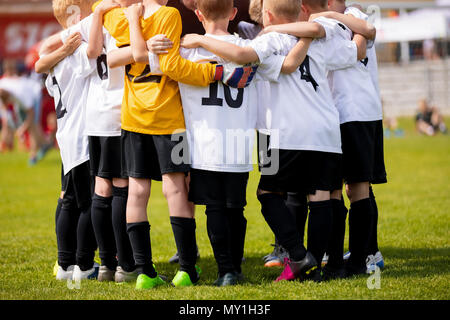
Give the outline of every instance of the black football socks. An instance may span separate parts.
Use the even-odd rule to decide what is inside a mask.
[[[227,216],[229,223],[229,233],[230,247],[233,264],[236,272],[240,273],[242,272],[241,267],[242,261],[244,254],[245,241],[247,226],[247,221],[244,215],[244,208],[227,208]]]
[[[112,221],[112,201],[113,197],[104,197],[94,194],[92,201],[91,215],[93,227],[99,248],[99,255],[101,260],[101,264],[105,266],[110,270],[116,270],[117,264],[116,254],[117,252]]]
[[[58,220],[61,210],[63,202],[63,200],[64,199],[58,198],[57,207],[56,206],[55,217],[55,231],[57,235],[57,226]]]
[[[128,187],[121,188],[113,186],[112,214],[112,221],[117,252],[118,265],[121,266],[124,271],[131,272],[135,270],[136,268],[129,236],[127,232],[126,214],[126,210],[128,195]]]
[[[236,272],[234,265],[230,245],[230,230],[229,221],[227,215],[227,209],[222,206],[206,205],[207,225],[207,230],[210,241],[218,268],[219,277],[223,277],[227,273]]]
[[[349,214],[349,248],[351,255],[348,261],[347,265],[352,268],[360,271],[365,268],[368,244],[370,233],[371,224],[372,206],[370,198],[366,198],[355,202],[351,204]]]
[[[374,193],[372,187],[370,187],[370,192],[369,197],[371,201],[372,208],[371,215],[371,229],[368,248],[368,253],[374,255],[378,250],[379,252],[378,243],[378,209]]]
[[[76,265],[77,236],[77,232],[78,222],[80,214],[77,207],[66,206],[62,205],[59,213],[57,216],[56,226],[57,236],[58,258],[58,265],[65,270],[71,265]]]
[[[257,196],[261,204],[261,211],[265,219],[275,236],[281,246],[286,249],[289,254],[290,259],[294,261],[301,261],[306,255],[306,250],[303,244],[300,240],[300,236],[296,226],[295,220],[287,207],[284,199],[282,195],[274,193],[268,193]]]
[[[199,280],[197,272],[195,268],[197,257],[196,232],[196,224],[195,219],[191,218],[175,217],[170,217],[171,224],[177,248],[179,257],[180,272],[181,271],[187,272],[192,282],[195,283]]]
[[[77,264],[83,272],[93,268],[95,252],[97,248],[97,244],[93,228],[91,216],[91,208],[89,207],[86,209],[82,210],[78,221],[77,234]]]
[[[152,258],[151,244],[150,237],[150,225],[148,221],[144,222],[132,223],[127,223],[127,230],[130,240],[133,252],[133,254],[136,266],[136,270],[139,275],[144,274],[151,278],[154,278],[158,275],[153,265]]]
[[[320,266],[322,260],[328,245],[330,235],[332,227],[332,216],[333,214],[332,209],[331,200],[327,200],[325,201],[309,202],[309,206],[310,210],[308,222],[307,244],[308,250],[314,257]]]
[[[307,199],[306,195],[298,193],[287,193],[287,197],[286,204],[289,210],[293,216],[296,222],[297,229],[300,235],[300,239],[304,244],[304,236],[306,223],[308,215],[308,206]]]
[[[343,257],[344,251],[344,242],[346,226],[347,212],[348,211],[343,200],[332,199],[331,202],[333,212],[332,221],[332,228],[328,246],[326,251],[329,257],[328,260],[328,266],[335,268],[342,268],[344,263]]]

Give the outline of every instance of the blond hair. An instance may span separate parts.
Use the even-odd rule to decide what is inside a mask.
[[[249,14],[251,19],[255,22],[261,25],[263,24],[263,16],[262,9],[263,5],[263,0],[250,0],[249,9]]]
[[[280,16],[294,20],[298,18],[300,14],[301,10],[302,0],[264,0],[264,5],[266,9],[270,9],[275,15]]]
[[[209,20],[214,20],[224,18],[228,18],[234,6],[233,0],[196,0],[197,9],[201,11],[205,18]]]
[[[68,28],[68,20],[78,14],[91,12],[91,8],[95,1],[96,0],[53,0],[52,3],[54,16],[63,28]]]
[[[310,7],[310,8],[317,9],[327,9],[328,7],[328,0],[303,0],[304,5],[306,5]],[[340,2],[342,2],[341,0]]]

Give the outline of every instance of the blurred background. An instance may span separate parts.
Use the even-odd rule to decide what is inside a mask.
[[[433,135],[439,132],[438,126],[431,124],[432,117],[436,121],[446,115],[450,115],[449,72],[448,56],[450,52],[449,43],[450,19],[450,0],[422,0],[372,1],[350,1],[346,4],[358,3],[364,8],[377,28],[377,36],[376,45],[378,57],[380,90],[384,108],[386,128],[395,130],[397,126],[397,118],[406,116],[423,119],[430,123],[429,127],[416,128],[424,134]],[[2,93],[2,134],[0,151],[7,151],[14,147],[14,135],[19,137],[19,147],[30,150],[30,164],[36,163],[54,141],[55,120],[53,116],[54,109],[52,101],[47,95],[46,91],[36,89],[44,80],[33,72],[34,64],[37,59],[39,41],[58,31],[60,27],[53,16],[51,0],[0,0],[0,78],[0,89]],[[183,12],[189,21],[184,21],[187,30],[197,23],[192,12]],[[236,0],[237,5],[242,13],[248,5],[247,0]],[[17,90],[11,99],[7,99],[5,94],[12,85]],[[6,81],[16,76],[25,76],[29,81],[16,82]],[[176,0],[172,0],[168,3],[176,6],[181,10],[185,9]],[[32,93],[33,99],[24,98]],[[25,121],[34,118],[33,124]]]

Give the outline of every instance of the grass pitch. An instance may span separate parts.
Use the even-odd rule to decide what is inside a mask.
[[[379,226],[379,245],[387,266],[381,274],[379,289],[368,289],[366,275],[346,280],[337,280],[324,283],[272,283],[282,270],[278,268],[264,268],[261,258],[272,250],[273,237],[260,212],[260,207],[255,195],[258,179],[258,171],[252,172],[248,190],[248,205],[246,209],[248,228],[243,269],[246,276],[246,283],[228,288],[214,288],[211,283],[216,279],[216,267],[206,231],[204,207],[197,207],[197,237],[201,257],[199,264],[203,270],[202,279],[197,287],[179,289],[168,286],[145,292],[135,291],[133,285],[129,284],[119,286],[112,283],[82,282],[80,290],[70,290],[65,282],[57,282],[52,275],[52,268],[56,259],[56,242],[54,228],[54,213],[60,188],[60,159],[57,151],[52,151],[47,158],[36,166],[31,168],[27,166],[27,155],[20,152],[0,155],[0,299],[95,299],[210,300],[244,300],[355,299],[450,299],[450,136],[423,137],[414,132],[411,119],[403,119],[400,123],[405,130],[405,137],[386,139],[385,150],[389,184],[374,187],[380,213]],[[167,206],[161,192],[161,183],[153,183],[149,212],[154,260],[159,272],[171,278],[175,275],[177,267],[166,262],[176,251],[169,220]]]

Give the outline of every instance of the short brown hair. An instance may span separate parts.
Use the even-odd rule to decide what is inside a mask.
[[[301,10],[301,8],[302,0],[264,0],[265,5],[266,3],[266,8],[270,8],[273,12],[276,15],[291,19],[297,19],[300,14]]]
[[[303,3],[311,8],[321,9],[328,8],[328,0],[303,0]]]
[[[201,11],[204,16],[209,20],[219,19],[227,17],[230,13],[234,6],[233,0],[196,0],[197,9]]]
[[[63,28],[67,28],[68,18],[76,13],[70,10],[71,6],[78,7],[80,10],[80,14],[82,11],[86,12],[90,12],[93,4],[96,0],[53,0],[52,3],[54,15],[57,20]]]

